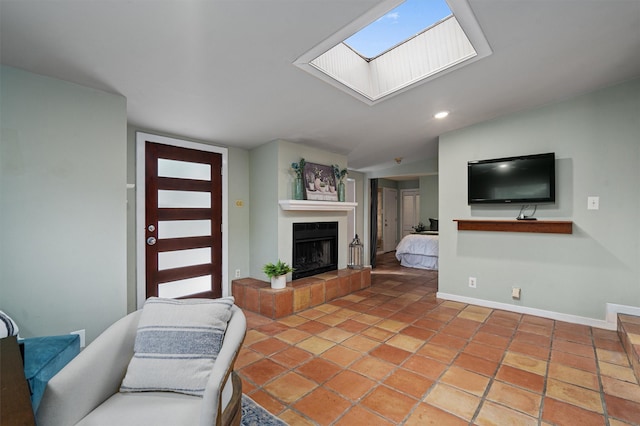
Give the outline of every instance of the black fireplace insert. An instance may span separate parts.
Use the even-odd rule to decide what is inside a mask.
[[[338,255],[337,245],[338,235],[338,222],[312,222],[308,223],[293,223],[293,260],[292,265],[294,269],[292,276],[293,279],[302,278],[337,269]]]

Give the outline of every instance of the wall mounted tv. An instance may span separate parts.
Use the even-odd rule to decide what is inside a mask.
[[[468,204],[487,204],[491,203],[498,204],[506,203],[527,204],[550,203],[555,202],[555,153],[549,153],[474,161],[468,161]]]

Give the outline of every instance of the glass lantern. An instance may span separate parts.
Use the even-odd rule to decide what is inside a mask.
[[[349,245],[349,249],[348,268],[353,269],[363,269],[363,246],[357,234],[356,234],[354,239]]]

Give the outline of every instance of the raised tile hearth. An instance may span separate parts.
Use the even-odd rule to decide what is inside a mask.
[[[617,330],[628,358],[634,371],[636,377],[640,382],[640,317],[636,316],[622,314],[618,314],[618,325]]]
[[[232,281],[232,295],[234,296],[236,305],[242,308],[273,319],[281,318],[333,300],[371,286],[371,268],[357,269],[343,269],[324,273],[288,282],[286,288],[277,290],[271,289],[269,282],[264,281],[253,278],[245,278]]]

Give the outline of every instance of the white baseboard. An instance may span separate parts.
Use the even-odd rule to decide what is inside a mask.
[[[610,303],[606,303],[606,321],[611,322],[615,324],[617,323],[617,314],[621,313],[622,314],[627,314],[631,315],[640,316],[640,307],[629,306]]]
[[[607,313],[606,320],[600,320],[591,318],[545,310],[480,299],[473,298],[446,293],[438,292],[436,295],[437,298],[480,306],[531,315],[572,323],[610,330],[617,330],[617,313],[627,313],[640,316],[640,308],[621,305],[616,305],[607,303]],[[613,307],[619,307],[621,310],[615,312]],[[609,314],[610,306],[612,314]]]

